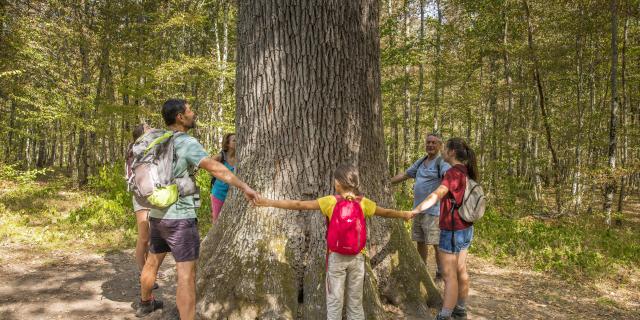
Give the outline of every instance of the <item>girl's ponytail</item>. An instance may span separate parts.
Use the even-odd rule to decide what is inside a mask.
[[[477,161],[475,153],[468,145],[466,142],[464,145],[466,149],[466,152],[468,156],[468,158],[466,162],[466,165],[469,177],[477,182],[479,182],[479,178],[480,179],[478,170],[477,165]]]
[[[478,181],[480,179],[477,165],[477,161],[475,153],[462,138],[452,138],[447,141],[447,149],[454,151],[456,159],[466,165],[468,176],[473,180]]]

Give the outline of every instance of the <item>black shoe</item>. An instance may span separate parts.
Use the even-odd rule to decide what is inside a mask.
[[[450,317],[446,317],[439,314],[441,313],[438,313],[434,319],[435,320],[449,320],[453,319]]]
[[[149,314],[158,309],[162,309],[163,308],[163,304],[161,300],[157,300],[155,298],[151,300],[146,302],[141,302],[143,301],[138,302],[136,313],[136,317],[143,317]]]
[[[459,320],[465,320],[467,319],[467,315],[466,308],[462,308],[456,305],[452,312],[452,319]]]

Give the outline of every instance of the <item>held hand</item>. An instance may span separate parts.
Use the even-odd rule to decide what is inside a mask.
[[[260,207],[264,207],[268,206],[268,203],[269,199],[261,197],[259,197],[254,201],[254,205]]]
[[[259,194],[254,190],[247,186],[245,189],[246,190],[243,190],[245,198],[249,201],[255,204],[257,200],[261,198]]]
[[[402,218],[406,221],[413,219],[419,212],[415,211],[403,211],[404,215],[404,218]]]

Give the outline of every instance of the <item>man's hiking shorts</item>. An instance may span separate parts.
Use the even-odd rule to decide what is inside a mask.
[[[464,250],[466,250],[470,247],[473,237],[473,225],[465,229],[453,231],[447,230],[441,230],[440,236],[439,249],[441,251],[452,254],[457,254]]]
[[[412,228],[412,240],[422,243],[430,245],[438,245],[440,238],[439,216],[435,216],[424,213],[420,213],[413,219]]]
[[[149,217],[150,227],[150,244],[149,251],[154,254],[171,252],[176,262],[184,262],[197,260],[199,256],[200,239],[197,227],[197,218],[183,219],[161,219]]]

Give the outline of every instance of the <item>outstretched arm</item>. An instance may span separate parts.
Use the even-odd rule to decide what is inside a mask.
[[[413,218],[417,213],[418,212],[408,211],[401,211],[390,209],[385,208],[378,206],[377,206],[375,211],[374,214],[380,216],[390,218],[401,218],[405,220],[409,220]]]
[[[319,204],[317,200],[309,200],[305,201],[297,200],[277,200],[262,198],[255,201],[257,206],[267,207],[271,207],[284,209],[295,210],[319,210],[320,208]]]
[[[199,164],[199,167],[207,171],[212,175],[226,183],[238,188],[243,192],[248,200],[254,200],[260,197],[258,194],[244,182],[235,176],[226,166],[210,157],[208,157],[201,160]]]
[[[391,178],[390,182],[392,183],[390,184],[396,184],[411,178],[410,176],[403,172]]]
[[[433,206],[434,205],[446,195],[448,191],[447,187],[443,185],[441,185],[433,192],[422,202],[415,208],[414,208],[413,212],[421,212]]]

